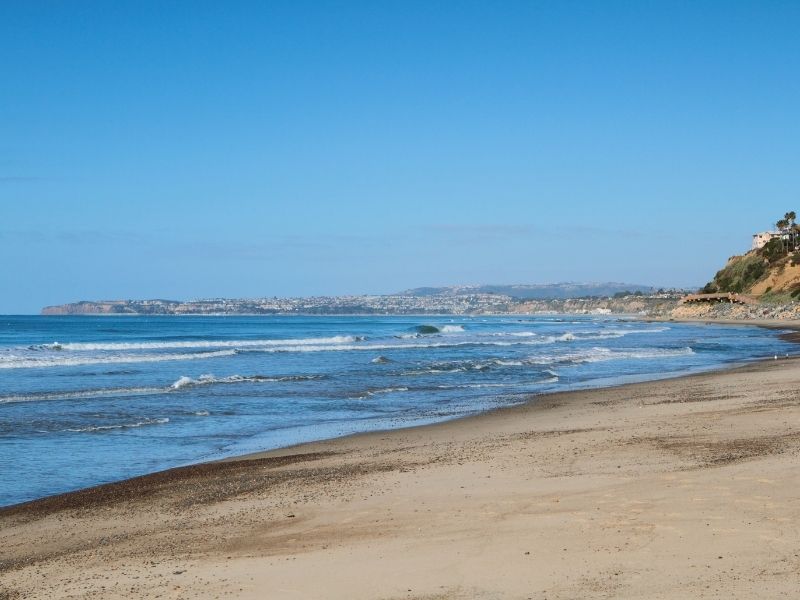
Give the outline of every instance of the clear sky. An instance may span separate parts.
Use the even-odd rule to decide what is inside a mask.
[[[0,313],[37,312],[42,305],[86,299],[232,297],[391,292],[414,286],[465,283],[533,283],[610,280],[660,285],[691,285],[705,283],[730,255],[748,249],[750,235],[800,204],[800,1],[410,2],[71,2],[4,0],[0,14]]]

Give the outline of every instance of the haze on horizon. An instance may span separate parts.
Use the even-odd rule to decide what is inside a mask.
[[[799,204],[800,2],[490,2],[56,3],[5,2],[0,7],[0,53],[3,57],[0,102],[0,314],[38,312],[42,306],[84,299],[294,296],[393,292],[421,286],[614,280],[662,286],[696,286],[709,280],[729,255],[747,250],[750,236]]]

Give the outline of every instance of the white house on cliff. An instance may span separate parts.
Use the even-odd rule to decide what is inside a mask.
[[[765,246],[770,240],[775,239],[780,239],[782,235],[781,232],[775,231],[767,231],[758,233],[752,235],[752,242],[751,249],[754,250],[759,249]]]

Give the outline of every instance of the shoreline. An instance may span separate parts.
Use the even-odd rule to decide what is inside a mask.
[[[716,597],[773,597],[800,589],[796,549],[800,539],[800,477],[795,467],[800,447],[800,358],[756,362],[733,369],[588,391],[558,392],[529,403],[437,424],[322,441],[227,463],[208,463],[46,499],[0,511],[0,597],[50,598],[209,597],[261,598],[267,588],[273,598],[391,599],[546,598],[686,598],[709,592]]]
[[[747,325],[771,329],[791,329],[800,330],[800,320],[754,319],[730,319],[708,318],[658,317],[641,317],[641,321],[650,322],[698,323],[708,324],[731,325]]]
[[[800,320],[787,320],[783,321],[774,319],[727,319],[705,318],[684,318],[665,317],[661,318],[642,318],[646,322],[655,322],[694,323],[726,325],[739,326],[737,325],[754,326],[769,329],[787,329],[792,331],[781,334],[778,337],[783,340],[794,343],[800,343]]]
[[[515,404],[496,407],[476,413],[463,415],[444,420],[395,428],[371,430],[351,433],[334,437],[297,443],[276,448],[245,453],[200,463],[174,468],[181,469],[206,464],[227,463],[276,457],[281,457],[305,450],[311,450],[317,445],[371,436],[384,437],[395,432],[408,432],[443,426],[448,424],[481,419],[496,413],[512,412],[516,410],[529,411],[535,410],[536,404],[541,401],[557,401],[560,395],[587,394],[604,391],[622,391],[630,387],[651,385],[660,382],[669,382],[706,376],[733,373],[760,364],[773,364],[777,362],[797,360],[800,364],[800,347],[797,353],[783,356],[755,358],[745,362],[730,363],[695,372],[677,373],[651,379],[587,388],[560,390],[533,394],[525,401]],[[798,337],[786,340],[800,345],[800,325],[798,331],[781,335]],[[4,507],[0,507],[1,516]],[[158,473],[174,470],[169,469]]]
[[[539,401],[557,401],[561,395],[586,394],[603,391],[624,390],[629,387],[642,386],[659,382],[680,380],[716,374],[732,373],[762,363],[774,363],[774,358],[765,357],[754,359],[750,362],[732,364],[694,373],[681,373],[661,378],[575,390],[561,390],[532,395],[526,400],[517,404],[502,406],[472,414],[463,415],[444,420],[395,428],[370,430],[292,444],[275,448],[251,452],[169,468],[119,480],[46,496],[0,507],[0,517],[27,512],[37,513],[68,508],[84,508],[92,504],[131,499],[149,487],[175,480],[189,479],[194,476],[209,474],[218,465],[285,458],[295,456],[316,455],[315,446],[363,440],[369,442],[371,437],[380,439],[389,436],[440,428],[447,425],[483,419],[495,414],[517,411],[534,412]],[[786,357],[779,357],[777,361],[800,360],[800,355],[791,355]]]
[[[77,506],[78,501],[66,497],[73,496],[87,499],[95,497],[102,498],[114,496],[116,488],[127,490],[141,484],[146,486],[148,477],[158,481],[174,476],[180,478],[184,469],[188,472],[203,471],[206,465],[210,465],[285,456],[289,453],[317,445],[366,436],[378,436],[396,432],[434,428],[449,423],[482,418],[493,413],[527,407],[531,407],[541,400],[565,394],[580,393],[590,393],[595,391],[620,389],[662,381],[669,381],[719,373],[731,372],[762,362],[772,362],[774,358],[764,357],[745,362],[722,365],[698,372],[688,372],[672,374],[662,377],[640,381],[573,390],[562,390],[533,394],[526,400],[517,404],[502,406],[431,423],[413,424],[396,428],[370,430],[292,444],[275,448],[250,452],[173,467],[115,481],[72,490],[0,507],[0,518],[9,511],[14,512],[34,504],[61,506]],[[635,320],[650,322],[702,323],[713,325],[747,325],[769,329],[790,329],[794,331],[778,335],[780,339],[800,345],[800,320],[784,323],[771,320],[751,320],[743,322],[735,320],[703,319],[644,318]],[[777,357],[777,360],[787,360],[800,357],[796,354]],[[165,315],[170,316],[213,316],[209,315]],[[630,318],[634,315],[622,315]]]
[[[542,394],[524,403],[437,423],[350,435],[175,469],[0,508],[0,598],[112,598],[168,596],[260,598],[268,588],[274,598],[386,599],[551,598],[650,598],[792,596],[800,587],[800,525],[800,475],[795,466],[800,450],[800,357],[762,360],[707,372],[603,388]]]

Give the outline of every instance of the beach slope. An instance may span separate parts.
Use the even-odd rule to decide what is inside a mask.
[[[437,425],[361,435],[252,456],[245,459],[180,469],[0,510],[0,598],[305,598],[309,599],[680,598],[798,597],[800,585],[800,361],[787,359],[754,364],[729,371],[601,390],[544,395],[530,404]]]

